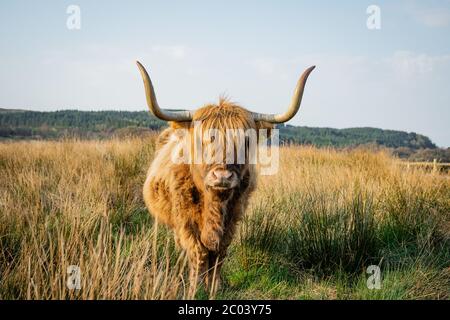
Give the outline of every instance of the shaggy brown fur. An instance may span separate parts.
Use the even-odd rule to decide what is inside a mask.
[[[143,192],[145,201],[147,206],[158,222],[165,224],[173,230],[175,239],[178,245],[186,251],[189,259],[191,280],[204,275],[207,285],[214,271],[218,274],[236,229],[237,223],[241,218],[246,208],[249,197],[255,187],[256,176],[255,171],[255,165],[245,164],[239,165],[231,164],[175,164],[171,159],[171,153],[175,147],[184,141],[184,136],[175,129],[185,128],[193,136],[193,122],[171,122],[170,127],[162,132],[157,141],[157,151],[148,173]],[[255,122],[248,111],[221,98],[219,105],[209,105],[196,111],[193,121],[202,121],[201,125],[204,131],[213,128],[223,132],[227,129],[255,129],[272,127],[272,124]],[[213,168],[223,167],[236,173],[239,179],[239,184],[234,188],[221,191],[209,188],[204,181],[207,173]]]

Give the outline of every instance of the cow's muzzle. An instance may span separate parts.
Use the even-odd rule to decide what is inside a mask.
[[[214,169],[210,170],[206,177],[206,185],[213,189],[220,190],[226,190],[234,188],[238,185],[239,181],[236,173],[230,170],[219,168]]]

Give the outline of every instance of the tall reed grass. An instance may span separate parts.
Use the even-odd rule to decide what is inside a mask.
[[[257,190],[230,250],[224,269],[224,286],[215,296],[200,290],[192,297],[186,278],[186,259],[183,253],[176,250],[169,230],[154,223],[142,200],[141,191],[146,172],[154,154],[154,137],[104,141],[16,142],[0,143],[0,299],[102,299],[265,298],[410,299],[421,298],[448,299],[450,290],[450,181],[448,175],[401,167],[386,153],[360,150],[348,151],[291,146],[282,148],[280,169],[277,175],[260,177]],[[380,290],[369,290],[366,285],[368,265],[379,265],[382,271],[382,286]],[[67,267],[77,264],[81,271],[81,290],[67,289]]]

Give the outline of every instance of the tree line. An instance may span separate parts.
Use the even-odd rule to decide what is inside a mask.
[[[0,109],[0,139],[59,139],[67,137],[88,138],[107,138],[113,136],[143,135],[153,131],[157,131],[166,126],[166,122],[162,121],[151,115],[146,111],[89,111],[67,110],[51,112],[43,112]],[[394,154],[402,158],[417,159],[423,161],[436,158],[440,161],[450,162],[450,149],[440,149],[426,136],[412,132],[408,132],[365,127],[344,129],[324,128],[284,125],[279,125],[281,144],[295,144],[312,145],[320,147],[335,147],[342,148],[366,146],[374,146],[388,148],[392,150]]]

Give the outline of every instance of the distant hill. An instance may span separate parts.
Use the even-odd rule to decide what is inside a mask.
[[[130,132],[130,133],[154,130],[158,130],[162,127],[166,125],[166,123],[154,117],[150,116],[148,112],[144,111],[137,112],[119,111],[86,111],[68,110],[51,112],[19,111],[14,112],[10,111],[6,112],[0,108],[0,138],[27,139],[56,139],[69,136],[83,138],[98,138],[109,137],[120,132]]]
[[[403,131],[387,130],[367,127],[342,129],[301,127],[287,125],[280,128],[280,134],[283,140],[299,144],[310,144],[318,146],[332,146],[341,147],[354,146],[366,144],[373,144],[391,148],[405,147],[415,149],[427,148],[432,149],[437,147],[428,137],[413,132],[409,133]]]
[[[12,109],[0,108],[0,113],[4,112],[8,113],[13,112],[23,112],[27,110],[17,109]]]
[[[21,110],[4,109],[0,108],[0,139],[59,139],[64,137],[93,138],[107,138],[113,136],[140,135],[166,127],[166,123],[152,116],[146,111],[85,111],[69,110],[50,112],[41,112]],[[307,144],[321,147],[325,146],[342,147],[355,147],[363,145],[380,146],[400,151],[395,153],[401,157],[409,157],[418,150],[428,150],[420,154],[435,154],[436,149],[440,150],[440,159],[443,152],[448,155],[449,151],[444,149],[438,149],[434,143],[427,137],[413,132],[409,133],[401,131],[385,130],[374,128],[352,128],[344,129],[320,128],[285,125],[279,125],[281,143]]]

